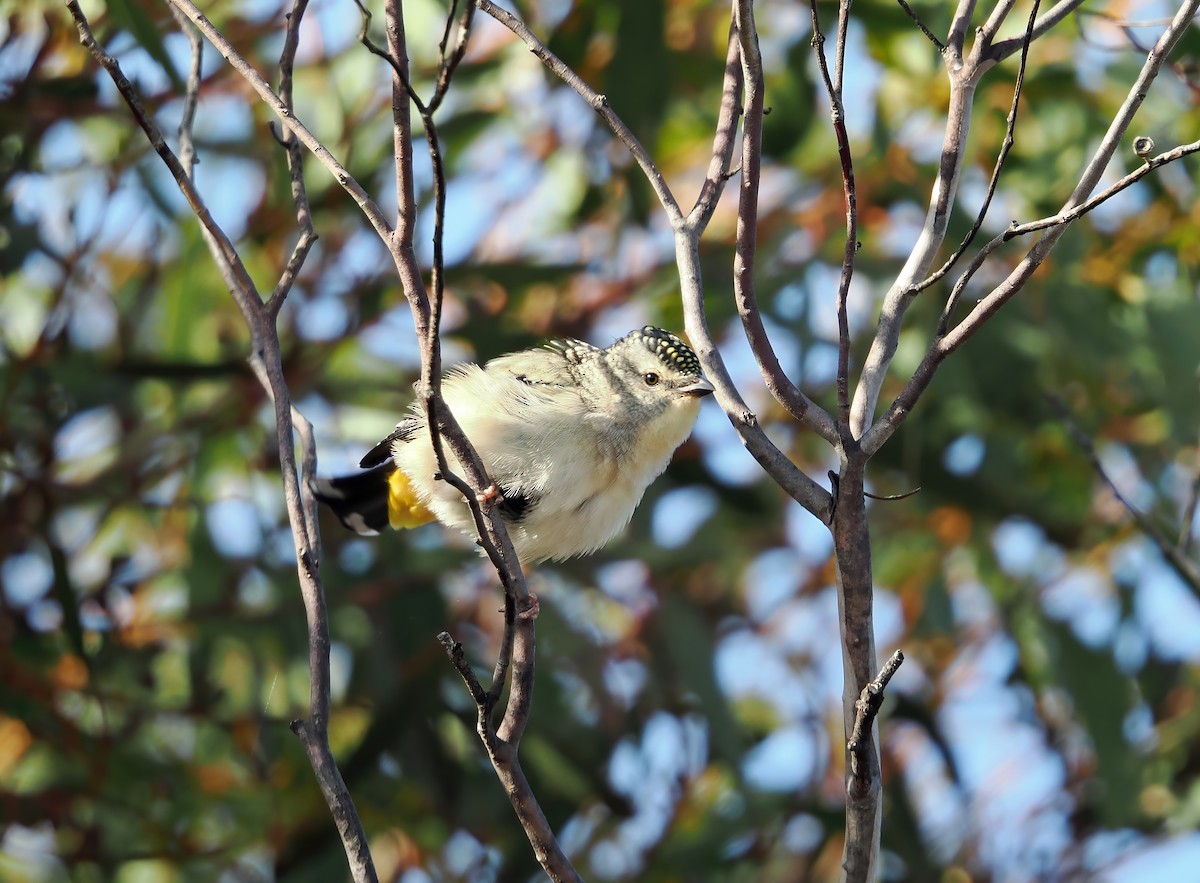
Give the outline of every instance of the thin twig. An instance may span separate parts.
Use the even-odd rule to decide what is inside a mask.
[[[944,265],[924,280],[913,287],[911,295],[917,294],[939,281],[951,270],[974,240],[982,226],[995,194],[1002,169],[1015,141],[1014,135],[1028,57],[1029,46],[1032,39],[1032,31],[1040,0],[1035,0],[1027,24],[1025,38],[1014,85],[1013,95],[1007,119],[1005,136],[996,160],[985,197],[970,231]]]
[[[1140,531],[1156,545],[1167,562],[1176,573],[1192,590],[1195,594],[1200,595],[1200,569],[1175,542],[1170,541],[1154,521],[1137,507],[1123,494],[1104,468],[1092,439],[1082,428],[1063,400],[1055,394],[1047,393],[1046,399],[1066,426],[1072,438],[1087,457],[1092,468],[1130,515]]]
[[[301,268],[317,238],[313,224],[303,171],[303,150],[294,133],[284,127],[278,138],[286,153],[292,195],[300,234],[285,267],[267,303],[268,315],[276,317],[292,288]],[[294,112],[293,87],[294,60],[299,44],[300,25],[309,0],[295,0],[292,11],[287,17],[288,22],[280,62],[280,98],[289,113]]]
[[[871,785],[868,754],[870,747],[870,734],[883,701],[886,687],[904,660],[902,651],[896,650],[879,672],[878,676],[864,687],[856,704],[856,716],[854,726],[847,745],[851,768],[848,786],[852,796],[860,798],[869,792]]]
[[[434,95],[429,102],[428,112],[431,114],[439,108],[447,92],[454,74],[465,55],[468,37],[473,19],[475,7],[470,1],[466,3],[456,31],[456,41],[452,50],[447,55],[447,48],[451,27],[454,20],[458,0],[453,0],[446,21],[446,26],[440,46],[440,63]]]
[[[939,322],[939,336],[946,336],[953,310],[959,302],[966,286],[991,255],[1003,244],[1016,237],[1051,228],[1061,228],[1098,207],[1143,178],[1153,170],[1163,165],[1200,151],[1200,141],[1185,144],[1151,158],[1146,158],[1144,164],[1133,172],[1124,176],[1109,187],[1073,208],[1052,216],[1023,224],[1014,224],[988,242],[972,260],[956,281]]]
[[[193,133],[195,116],[198,105],[202,76],[203,42],[198,32],[190,24],[177,8],[171,7],[172,14],[189,44],[190,61],[178,134],[179,142],[179,157],[181,165],[190,178],[194,173],[194,166],[197,161]]]
[[[210,235],[219,256],[218,264],[229,272],[226,282],[253,334],[257,331],[257,314],[261,302],[252,280],[228,236],[215,221],[187,171],[166,142],[162,132],[149,114],[132,84],[124,74],[115,58],[107,53],[95,39],[89,23],[76,0],[70,0],[67,5],[80,34],[80,41],[110,76],[140,127],[176,181],[183,195],[205,231]]]
[[[742,0],[735,5],[734,48],[740,47],[741,80],[745,83],[741,178],[733,276],[734,297],[747,339],[759,367],[764,384],[774,397],[793,417],[814,429],[830,444],[838,444],[837,426],[827,412],[809,398],[788,378],[766,331],[757,297],[754,274],[757,239],[757,211],[760,180],[764,101],[764,88],[762,66],[753,17],[753,4]]]
[[[849,372],[850,338],[848,315],[848,294],[853,275],[855,258],[857,253],[857,199],[854,173],[841,93],[841,82],[845,35],[845,24],[843,20],[849,4],[844,0],[840,7],[838,37],[835,55],[837,66],[834,77],[830,76],[825,57],[824,46],[825,39],[820,27],[816,0],[810,0],[812,31],[812,43],[830,104],[831,123],[835,134],[842,174],[846,221],[846,237],[841,274],[836,299],[836,310],[838,329],[838,363],[836,381],[838,406],[837,425],[842,445],[853,444],[854,438],[850,428]]]
[[[625,146],[641,169],[667,213],[673,228],[684,222],[684,216],[664,177],[646,150],[633,133],[611,108],[605,96],[595,92],[567,65],[546,47],[533,33],[524,22],[512,13],[488,0],[473,0],[478,8],[514,33],[547,68],[575,91],[603,120]]]
[[[864,492],[864,496],[871,499],[879,501],[896,501],[905,499],[914,496],[922,490],[919,485],[911,490],[891,495],[878,495],[868,492]]]
[[[495,671],[501,679],[511,666],[512,680],[504,716],[499,728],[492,728],[490,713],[504,682],[493,683],[491,693],[483,690],[464,663],[459,667],[477,704],[477,731],[486,748],[496,774],[544,871],[554,880],[576,881],[580,879],[557,840],[521,768],[517,750],[530,713],[534,680],[536,599],[529,593],[508,533],[494,506],[498,494],[479,457],[443,399],[439,327],[444,290],[443,239],[446,175],[431,102],[423,104],[410,83],[403,18],[399,0],[386,0],[387,57],[393,71],[392,86],[394,145],[396,154],[398,210],[395,235],[389,244],[413,315],[422,357],[419,398],[426,413],[431,443],[442,478],[463,493],[470,508],[481,545],[495,567],[504,586],[506,598],[505,633]],[[413,187],[410,102],[420,111],[434,173],[435,204],[434,259],[431,277],[432,297],[422,282],[413,247],[416,207]],[[463,15],[460,43],[464,52],[471,15]],[[466,475],[465,481],[451,471],[446,447]],[[447,89],[454,67],[447,64],[442,71]]]
[[[740,39],[735,20],[731,20],[729,31],[721,100],[711,156],[704,183],[686,220],[687,226],[703,230],[710,221],[726,183],[739,170],[730,170],[736,142],[738,119],[743,111],[741,99],[744,77]]]
[[[926,26],[924,22],[906,0],[898,0],[899,5],[916,25],[922,33],[933,45],[940,53],[944,51],[946,47],[930,29]]]

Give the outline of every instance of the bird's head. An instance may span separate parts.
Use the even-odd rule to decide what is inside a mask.
[[[659,328],[646,326],[625,336],[603,351],[602,361],[612,383],[631,408],[649,413],[660,412],[674,406],[694,415],[700,398],[712,393],[714,387],[703,375],[698,357],[680,338]]]

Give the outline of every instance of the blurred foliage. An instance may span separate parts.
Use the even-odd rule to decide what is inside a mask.
[[[171,180],[77,40],[61,3],[0,1],[0,817],[0,879],[18,881],[340,880],[342,851],[300,746],[286,727],[307,705],[306,632],[280,490],[272,413],[245,363],[248,335]],[[1174,541],[1200,464],[1196,363],[1200,219],[1192,159],[1161,170],[1070,230],[1032,284],[948,364],[917,411],[872,467],[875,492],[922,491],[872,508],[881,648],[908,654],[883,715],[888,879],[1054,879],[1136,867],[1187,838],[1200,819],[1200,602],[1131,523],[1043,399],[1062,395],[1121,486]],[[841,852],[840,662],[828,537],[759,473],[711,405],[694,437],[650,491],[625,538],[596,556],[534,573],[541,606],[537,700],[522,755],[544,808],[588,880],[834,880]],[[503,31],[482,17],[440,122],[449,168],[447,355],[482,359],[559,334],[608,340],[645,321],[680,326],[669,232],[639,171],[589,111]],[[500,591],[467,542],[436,527],[366,542],[326,523],[323,562],[334,643],[332,740],[385,880],[517,881],[537,867],[474,735],[473,707],[433,637],[448,628],[485,668],[498,643]],[[316,427],[324,473],[344,470],[389,429],[407,400],[417,358],[406,308],[385,254],[347,197],[314,162],[307,177],[319,241],[280,320],[288,383]],[[840,179],[802,4],[763,3],[758,13],[768,80],[758,292],[787,367],[820,402],[832,404],[832,305],[844,229]],[[686,201],[696,190],[709,156],[728,22],[720,3],[599,0],[518,4],[553,49],[610,99]],[[851,300],[858,361],[866,349],[878,299],[912,247],[936,167],[947,88],[937,55],[897,6],[872,0],[852,20],[847,105],[858,179],[862,249]],[[1057,210],[1133,79],[1157,27],[1119,28],[1112,18],[1159,18],[1165,6],[1109,3],[1068,20],[1033,47],[1016,141],[983,235]],[[262,288],[270,290],[296,236],[286,172],[265,111],[209,49],[197,122],[198,184]],[[357,43],[358,15],[348,3],[318,0],[307,13],[296,77],[298,114],[384,204],[393,204],[388,71]],[[188,47],[164,4],[124,0],[84,7],[168,133],[176,129]],[[705,246],[710,318],[761,421],[814,476],[830,468],[828,453],[769,402],[740,341],[729,291],[736,200],[727,192]],[[980,86],[951,243],[968,232],[1003,134],[1016,60],[989,73]],[[1196,138],[1198,29],[1190,30],[1134,125],[1164,148]],[[266,2],[219,2],[204,11],[263,72],[277,64],[285,9]],[[953,276],[915,302],[885,397],[896,392],[924,349]],[[429,90],[443,11],[429,1],[406,4],[416,87]],[[422,249],[428,256],[430,173],[418,149]],[[970,296],[1020,257],[1017,241],[995,255]],[[949,6],[918,5],[933,31],[946,33]],[[1002,36],[1018,32],[1028,8],[1020,3]],[[1112,174],[1135,165],[1125,149]]]

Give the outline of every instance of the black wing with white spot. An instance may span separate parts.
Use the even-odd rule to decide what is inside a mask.
[[[410,417],[401,421],[390,434],[369,451],[360,461],[360,467],[365,469],[378,466],[392,459],[393,442],[400,441],[406,442],[411,440],[420,428],[420,423],[416,417]]]

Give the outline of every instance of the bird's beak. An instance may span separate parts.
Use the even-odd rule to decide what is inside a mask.
[[[706,396],[714,392],[714,386],[705,378],[701,376],[693,382],[683,387],[679,388],[678,392],[682,395],[690,397],[699,398]]]

